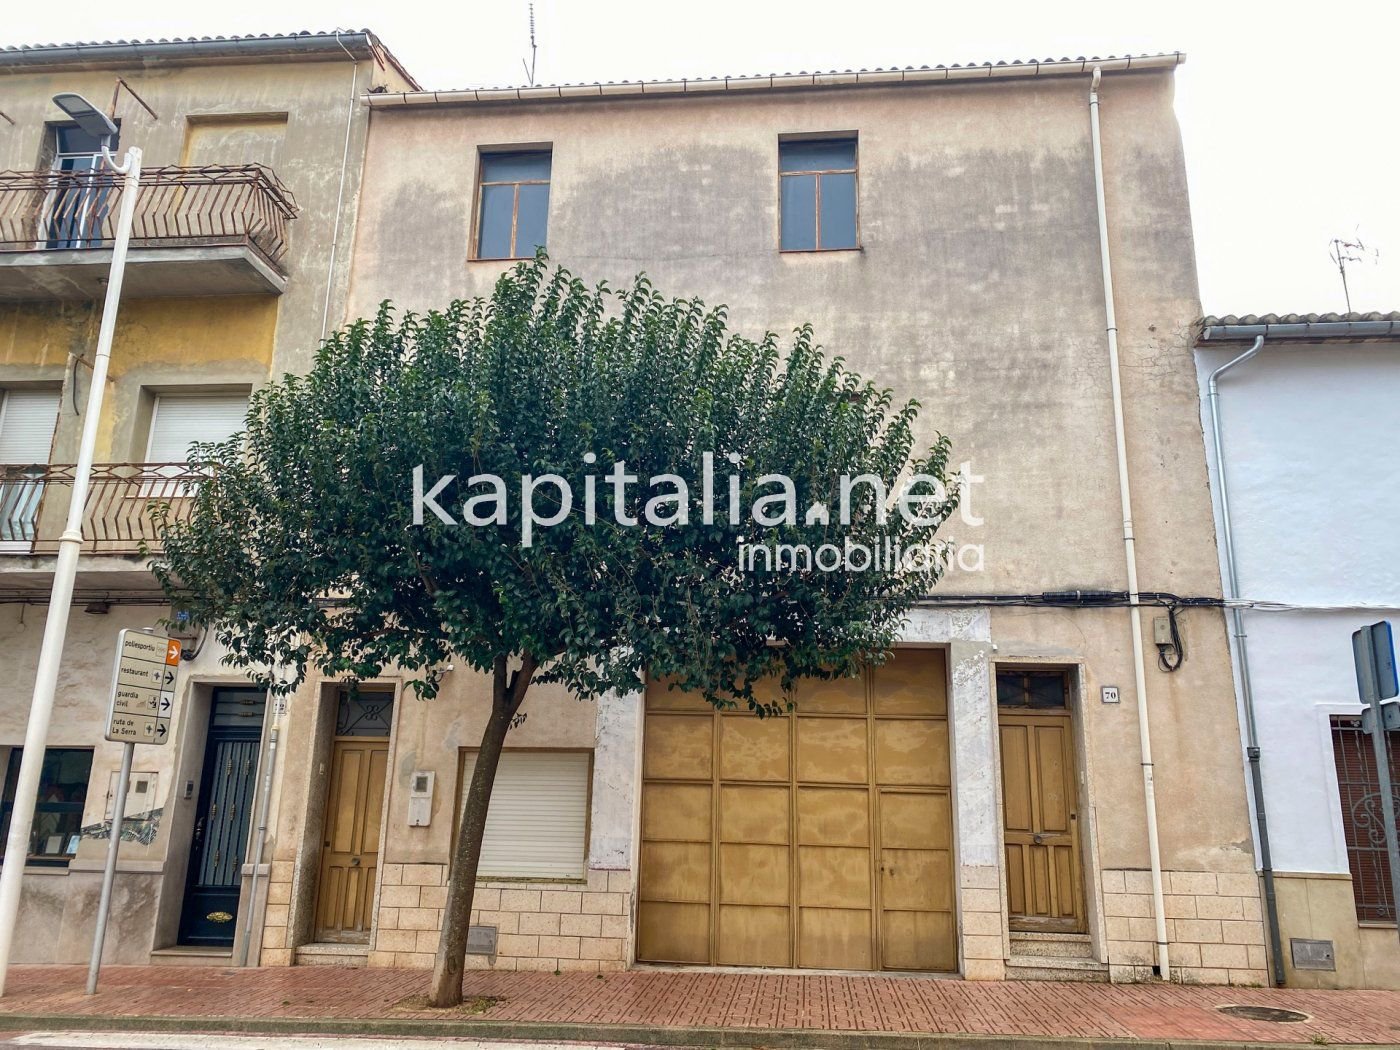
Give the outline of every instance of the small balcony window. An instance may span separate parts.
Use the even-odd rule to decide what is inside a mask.
[[[552,154],[548,149],[527,152],[483,153],[480,159],[480,211],[478,225],[477,259],[515,259],[532,258],[537,249],[546,245]]]
[[[851,138],[782,140],[779,144],[781,224],[780,245],[782,251],[815,251],[853,249],[857,247],[857,139]]]

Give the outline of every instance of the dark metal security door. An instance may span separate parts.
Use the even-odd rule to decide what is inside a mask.
[[[242,870],[251,819],[265,702],[263,692],[250,689],[218,689],[214,693],[184,897],[179,943],[231,948],[236,930]]]

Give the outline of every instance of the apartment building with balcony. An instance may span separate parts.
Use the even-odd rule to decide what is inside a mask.
[[[145,510],[153,500],[169,500],[176,514],[193,478],[183,465],[190,441],[220,439],[240,428],[249,393],[274,373],[303,367],[322,333],[340,320],[367,121],[360,95],[417,85],[368,31],[23,47],[0,50],[0,408],[0,750],[6,823],[17,773],[58,538],[67,509],[122,185],[101,165],[98,146],[51,103],[56,92],[77,92],[107,111],[120,127],[114,153],[139,145],[144,163],[91,485],[83,514],[83,547],[33,835],[26,864],[15,961],[78,962],[89,950],[120,747],[102,740],[117,630],[150,627],[170,615],[140,551],[156,538]],[[264,697],[220,665],[216,648],[193,637],[179,675],[173,741],[137,748],[108,960],[144,964],[154,957],[226,962],[247,912],[245,855],[263,739]]]
[[[540,246],[587,281],[627,282],[643,270],[662,291],[728,305],[731,326],[753,337],[811,322],[822,345],[875,382],[922,403],[921,437],[947,432],[970,477],[965,514],[948,529],[962,554],[936,597],[915,610],[891,662],[854,681],[797,691],[794,715],[760,722],[742,713],[720,714],[661,687],[584,704],[556,687],[533,689],[502,759],[482,854],[472,966],[513,969],[610,969],[641,963],[951,972],[973,977],[1150,978],[1165,940],[1173,980],[1264,983],[1267,951],[1247,810],[1191,344],[1199,307],[1182,147],[1171,105],[1177,55],[704,80],[369,94],[370,124],[347,312],[366,315],[385,297],[409,311],[488,294],[501,271]],[[271,883],[259,957],[265,966],[333,960],[377,966],[431,965],[457,808],[488,706],[489,682],[459,666],[433,701],[419,702],[392,670],[353,693],[337,680],[308,680],[281,717],[286,763],[273,815]],[[1153,607],[1129,608],[1124,495],[1129,480],[1139,589]],[[1143,724],[1149,728],[1161,877],[1155,894]],[[1102,150],[1093,135],[1091,93],[1102,100]],[[1147,641],[1134,661],[1133,621]]]

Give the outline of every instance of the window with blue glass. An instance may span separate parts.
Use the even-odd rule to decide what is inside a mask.
[[[780,248],[784,251],[811,251],[853,249],[857,247],[857,141],[855,137],[783,140],[779,144],[781,220]]]
[[[510,259],[533,258],[537,248],[545,247],[546,243],[552,153],[548,149],[518,152],[483,153],[480,158],[480,211],[478,224],[477,259]]]

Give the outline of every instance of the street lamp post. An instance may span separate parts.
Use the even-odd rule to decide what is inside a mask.
[[[83,517],[94,456],[96,439],[141,170],[141,149],[131,146],[119,165],[108,148],[117,129],[112,120],[80,95],[65,93],[54,96],[53,101],[86,132],[101,141],[103,162],[113,171],[124,176],[110,268],[83,427],[65,529],[60,538],[53,579],[5,853],[5,861],[0,868],[0,996],[4,993],[37,797],[82,540]]]

